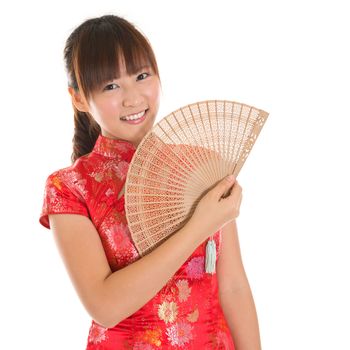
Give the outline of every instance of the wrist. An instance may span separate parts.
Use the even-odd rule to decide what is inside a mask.
[[[211,233],[211,231],[197,220],[193,220],[191,219],[186,225],[187,234],[190,235],[193,240],[197,248],[200,244],[201,244],[208,238]]]

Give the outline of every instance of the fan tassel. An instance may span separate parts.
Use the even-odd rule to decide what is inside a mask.
[[[215,242],[212,238],[208,240],[206,247],[206,254],[205,269],[206,273],[213,274],[215,273],[216,261],[216,244]]]

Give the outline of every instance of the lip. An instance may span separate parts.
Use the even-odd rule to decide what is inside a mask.
[[[121,117],[127,117],[138,114],[144,111],[147,111],[147,108],[145,108],[137,112],[128,114],[129,115],[124,115]]]
[[[134,125],[142,123],[146,118],[148,111],[148,109],[143,110],[145,111],[144,115],[139,119],[135,120],[122,120],[121,118],[122,121],[132,125]],[[140,112],[132,114],[129,115],[132,115],[137,114],[141,112],[140,110]]]

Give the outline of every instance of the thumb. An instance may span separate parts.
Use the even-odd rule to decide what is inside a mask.
[[[229,194],[228,192],[230,188],[231,188],[235,181],[235,177],[233,175],[229,175],[221,180],[216,187],[216,192],[219,200],[224,194],[224,199]]]

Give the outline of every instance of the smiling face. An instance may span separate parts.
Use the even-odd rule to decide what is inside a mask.
[[[137,147],[143,138],[153,126],[159,108],[160,92],[160,82],[159,77],[155,74],[150,66],[141,67],[135,74],[130,75],[127,73],[125,65],[121,62],[120,67],[120,76],[116,79],[111,80],[104,83],[94,91],[92,92],[85,109],[100,126],[102,135],[108,137],[129,141]],[[123,120],[123,117],[133,118],[137,117],[138,119],[133,121]]]
[[[67,39],[64,49],[65,66],[68,80],[68,91],[72,99],[74,114],[74,124],[73,153],[71,158],[73,162],[81,156],[91,152],[96,141],[100,134],[107,137],[123,140],[132,143],[137,147],[141,141],[153,126],[159,108],[160,82],[158,67],[153,50],[148,40],[134,25],[123,18],[112,15],[99,16],[85,21],[76,28]],[[123,117],[130,116],[140,120],[126,121]]]

